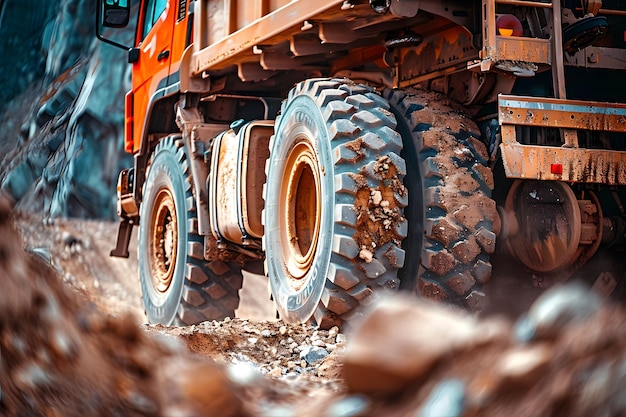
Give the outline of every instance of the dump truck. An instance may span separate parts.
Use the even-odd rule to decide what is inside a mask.
[[[380,294],[399,290],[478,311],[484,308],[495,256],[503,251],[544,286],[570,278],[600,252],[623,252],[626,226],[626,5],[623,1],[575,0],[169,0],[100,0],[97,15],[99,39],[127,50],[132,72],[132,87],[125,97],[124,142],[135,163],[120,173],[117,187],[118,239],[111,256],[128,257],[133,228],[137,226],[139,273],[146,314],[150,322],[183,325],[235,316],[245,271],[265,274],[277,312],[282,319],[326,328],[347,322]],[[609,293],[624,278],[607,268],[592,277],[593,284]],[[116,30],[134,28],[134,43],[128,46],[115,40]]]

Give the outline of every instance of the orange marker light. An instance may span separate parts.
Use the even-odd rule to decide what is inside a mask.
[[[523,35],[523,28],[521,23],[519,19],[513,15],[509,14],[504,14],[497,17],[496,22],[497,31],[499,35],[504,36],[514,36],[518,37]]]
[[[125,96],[125,112],[124,135],[125,151],[128,153],[132,153],[134,144],[133,141],[133,124],[134,120],[133,111],[133,95],[132,91],[128,91]]]

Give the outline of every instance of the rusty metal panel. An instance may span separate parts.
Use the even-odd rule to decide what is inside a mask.
[[[590,68],[607,68],[620,70],[624,70],[626,59],[626,51],[622,49],[596,46],[588,46],[572,55],[568,54],[565,54],[565,65],[572,66],[576,66]]]
[[[210,183],[209,204],[211,212],[211,226],[217,237],[222,237],[232,242],[241,243],[243,234],[239,226],[239,206],[240,202],[238,194],[238,173],[239,139],[236,133],[231,129],[219,137],[214,143],[212,158],[212,179]]]
[[[573,100],[500,95],[498,100],[500,124],[508,124],[557,128],[578,129],[626,132],[626,104],[617,103],[594,102]]]
[[[548,8],[552,8],[552,3],[548,2],[548,3],[542,1],[532,0],[495,0],[499,4],[511,5],[523,7],[531,7]]]
[[[564,181],[569,182],[599,183],[613,185],[626,185],[626,152],[572,147],[556,147],[525,145],[517,143],[515,125],[551,128],[577,129],[626,132],[626,104],[615,103],[592,102],[573,100],[500,95],[498,101],[502,140],[501,148],[506,175],[511,178]]]
[[[273,132],[274,121],[267,121],[257,120],[241,127],[237,132],[231,129],[217,136],[213,141],[211,159],[211,179],[209,183],[209,207],[211,231],[216,239],[225,239],[234,243],[240,244],[248,237],[260,238],[263,234],[263,226],[261,220],[261,215],[264,204],[262,189],[265,182],[265,162],[269,154],[269,139]]]
[[[240,183],[239,191],[241,203],[241,225],[251,237],[259,238],[263,236],[264,228],[262,221],[262,212],[264,205],[262,190],[266,180],[265,171],[266,161],[269,157],[269,140],[274,131],[274,121],[255,121],[246,126],[241,144],[242,148]]]
[[[256,0],[252,1],[248,0],[217,0],[220,1],[224,1],[230,4],[232,18],[231,33],[244,27],[252,23],[256,20],[261,18],[271,12],[289,3],[292,0]]]
[[[569,182],[598,183],[612,185],[626,185],[626,152],[590,149],[554,147],[522,145],[515,142],[504,143],[504,137],[501,148],[506,175],[511,178],[564,181]],[[562,166],[562,173],[552,173],[553,164]]]
[[[232,18],[230,13],[231,9],[228,1],[207,1],[205,10],[203,10],[209,18],[211,22],[206,27],[207,30],[203,32],[203,37],[207,37],[205,42],[209,44],[216,42],[229,34],[231,30],[231,24]]]
[[[485,57],[495,61],[507,60],[529,62],[540,64],[550,64],[551,60],[550,41],[546,39],[519,37],[508,37],[496,36],[496,48],[493,52],[494,56]]]
[[[551,8],[553,3],[545,3],[534,1],[502,0],[483,0],[482,5],[483,49],[480,57],[483,61],[483,66],[484,70],[489,70],[492,63],[500,61],[515,61],[530,62],[538,64],[550,64],[551,60],[551,53],[550,40],[544,39],[521,37],[498,36],[496,30],[496,4],[505,4],[521,6],[529,6],[543,8]]]

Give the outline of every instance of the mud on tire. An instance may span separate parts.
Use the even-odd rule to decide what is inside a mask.
[[[171,136],[161,140],[154,150],[148,170],[143,190],[143,199],[140,210],[139,242],[138,246],[139,270],[143,301],[149,323],[188,325],[207,320],[218,320],[232,316],[239,303],[238,292],[242,285],[241,267],[235,263],[216,260],[207,263],[204,259],[204,238],[197,233],[197,217],[186,153],[180,136]]]
[[[408,198],[402,182],[406,167],[399,155],[402,147],[401,137],[395,130],[396,122],[387,102],[370,88],[337,79],[312,79],[298,84],[290,93],[276,122],[276,132],[270,142],[270,158],[266,167],[267,181],[264,193],[265,202],[263,243],[266,254],[265,269],[270,281],[274,301],[282,319],[292,322],[309,322],[322,328],[339,325],[352,316],[360,304],[371,300],[372,293],[384,289],[394,291],[398,288],[397,271],[404,263],[404,252],[400,246],[408,228],[402,213]]]
[[[398,119],[398,129],[405,139],[404,157],[409,168],[404,182],[409,191],[410,202],[405,214],[410,222],[409,235],[403,245],[411,259],[421,260],[406,265],[399,275],[404,289],[417,291],[422,297],[463,306],[473,310],[481,310],[485,304],[483,286],[490,279],[492,267],[489,258],[495,249],[495,240],[499,227],[499,219],[491,193],[493,186],[493,175],[487,165],[488,157],[485,147],[479,140],[479,130],[473,121],[465,116],[461,107],[440,94],[418,90],[386,90],[384,93]]]

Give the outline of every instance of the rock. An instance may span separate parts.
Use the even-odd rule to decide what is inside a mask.
[[[397,295],[399,296],[383,298],[364,318],[355,328],[345,352],[343,375],[350,392],[379,393],[388,393],[396,390],[410,382],[425,377],[429,370],[444,357],[450,357],[455,351],[472,348],[504,335],[498,330],[487,331],[474,319],[442,306]]]
[[[160,399],[163,406],[162,415],[181,416],[208,416],[217,415],[227,417],[237,417],[247,415],[242,402],[236,395],[230,378],[222,367],[204,358],[194,361],[178,358],[172,358],[158,369],[158,377],[163,395]]]
[[[6,0],[2,6],[0,34],[4,40],[0,46],[0,54],[14,58],[0,61],[0,77],[9,74],[9,81],[0,84],[7,86],[0,93],[0,110],[7,110],[7,116],[0,114],[0,121],[16,119],[9,111],[13,111],[22,119],[10,129],[5,128],[0,135],[0,143],[13,148],[9,158],[0,158],[0,182],[2,191],[11,195],[19,208],[43,210],[51,216],[102,218],[116,218],[115,186],[120,169],[132,166],[132,157],[124,152],[122,131],[124,94],[129,88],[129,72],[131,68],[126,62],[126,53],[96,40],[93,31],[95,3],[89,0],[51,0],[43,5],[33,0]],[[120,32],[122,42],[130,41],[134,35],[132,29]],[[29,92],[30,84],[38,88]],[[15,96],[15,102],[8,102]]]
[[[87,415],[150,416],[158,417],[173,416],[212,415],[245,417],[251,415],[235,392],[242,385],[235,382],[225,366],[207,358],[200,358],[182,350],[174,351],[170,345],[148,336],[130,316],[112,317],[102,312],[75,291],[64,285],[56,271],[42,257],[27,254],[22,250],[18,234],[9,224],[5,202],[0,198],[0,271],[4,288],[0,295],[0,385],[2,393],[0,414],[8,416],[26,415],[31,416],[53,415],[70,417]]]
[[[296,411],[292,407],[284,406],[274,406],[276,407],[271,407],[266,410],[261,411],[258,417],[297,417]]]
[[[7,193],[15,200],[19,200],[27,193],[37,177],[37,173],[35,173],[28,161],[24,161],[18,165],[7,175],[4,181],[1,185],[3,191]]]
[[[384,417],[459,416],[499,417],[503,416],[530,417],[561,415],[573,417],[626,416],[626,310],[608,303],[586,319],[571,321],[555,329],[551,336],[519,343],[512,333],[513,322],[504,317],[483,319],[414,299],[393,299],[395,317],[387,307],[384,326],[373,326],[368,338],[361,338],[361,322],[345,337],[338,329],[324,330],[277,321],[257,322],[234,319],[211,321],[188,327],[139,326],[132,320],[102,314],[92,302],[83,303],[82,293],[66,288],[41,257],[23,253],[12,228],[7,228],[8,208],[0,203],[0,275],[4,281],[0,299],[0,415],[54,415],[68,417],[91,415],[149,416],[162,417],[214,415],[317,417],[321,416]],[[346,340],[350,350],[355,338],[359,344],[375,348],[365,359],[377,365],[362,372],[367,392],[355,391],[355,384],[342,381]],[[99,242],[94,236],[71,228],[61,219],[52,228],[43,228],[38,218],[29,233],[44,230],[50,233],[54,258],[65,252],[61,237],[64,229],[83,239],[84,249],[89,235],[95,252]],[[323,341],[329,356],[310,364],[302,357]],[[428,361],[421,373],[405,375],[396,367],[414,364],[425,353]],[[373,391],[370,386],[382,375],[395,383],[392,390]],[[114,293],[125,291],[126,285],[106,286]],[[77,284],[95,282],[76,274]],[[429,325],[417,326],[413,317]],[[379,360],[392,352],[387,363]],[[398,333],[385,328],[399,326]],[[375,314],[365,311],[365,319]]]
[[[365,260],[366,263],[368,263],[372,262],[373,258],[373,252],[366,248],[362,248],[359,252],[359,257],[364,260]]]
[[[46,263],[50,264],[52,263],[52,259],[50,251],[50,249],[45,247],[39,247],[35,248],[30,248],[28,251],[34,255],[41,257]]]
[[[370,406],[371,402],[366,396],[360,395],[352,395],[340,399],[333,403],[329,406],[326,415],[329,417],[356,417],[364,414]]]
[[[342,365],[341,360],[341,356],[336,354],[331,354],[322,360],[317,369],[317,375],[322,378],[325,378],[331,380],[339,380],[341,376],[341,369]]]
[[[0,91],[0,110],[4,109],[11,100],[28,89],[29,85],[35,81],[37,77],[45,71],[46,54],[42,53],[47,39],[43,35],[46,28],[51,28],[51,19],[57,14],[59,2],[54,0],[43,2],[36,0],[3,0],[0,15],[0,31],[3,40],[0,44],[0,55],[9,58],[0,60],[0,83],[3,87]]]
[[[61,236],[61,239],[63,243],[66,247],[70,247],[75,245],[79,243],[79,239],[70,233],[66,231],[64,231]]]
[[[601,415],[600,410],[605,410],[604,415],[611,415],[609,409],[613,407],[607,407],[615,396],[614,387],[615,382],[611,364],[606,363],[599,364],[594,368],[589,370],[585,376],[585,382],[577,396],[577,405],[574,416],[579,417],[594,415]]]
[[[465,386],[463,382],[455,379],[443,381],[437,385],[427,400],[424,406],[417,417],[459,417],[464,413],[465,395]]]
[[[328,337],[330,338],[334,338],[338,335],[339,331],[338,327],[336,326],[332,326],[328,331]]]
[[[227,373],[229,380],[236,384],[243,385],[252,385],[258,383],[261,379],[261,375],[259,371],[252,364],[248,362],[238,362],[238,363],[231,365],[227,368]]]
[[[307,364],[314,364],[328,356],[328,352],[324,348],[317,346],[306,346],[300,353],[300,357],[305,360]]]
[[[544,367],[550,361],[552,354],[549,347],[545,345],[537,345],[535,346],[527,346],[517,347],[505,352],[501,358],[499,359],[495,368],[496,373],[504,380],[526,385],[532,384],[541,373]]]
[[[570,283],[568,284],[552,288],[541,295],[533,304],[526,315],[520,318],[517,324],[515,333],[518,341],[524,342],[553,336],[564,326],[584,320],[590,317],[600,309],[602,303],[601,298],[580,283]]]
[[[380,190],[372,190],[371,192],[371,196],[372,204],[376,206],[381,204],[382,199],[382,195]]]

